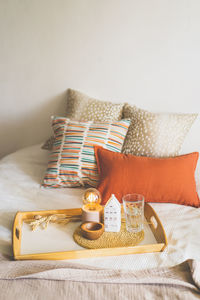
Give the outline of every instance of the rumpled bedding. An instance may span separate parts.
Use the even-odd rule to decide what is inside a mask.
[[[82,203],[83,188],[76,188],[48,189],[41,186],[42,181],[49,157],[49,152],[41,149],[41,145],[36,145],[20,150],[3,158],[0,162],[0,253],[9,259],[12,259],[12,226],[14,217],[17,211],[44,210],[81,207]],[[134,271],[141,270],[147,270],[153,268],[163,268],[172,267],[185,261],[191,259],[196,261],[200,261],[200,235],[199,231],[200,225],[200,209],[187,206],[173,204],[153,203],[151,204],[157,213],[164,227],[168,240],[168,246],[163,252],[142,254],[114,256],[112,257],[87,258],[68,261],[74,264],[73,265],[77,264],[83,267],[88,266],[95,268],[99,268],[117,270],[130,270]]]
[[[60,299],[72,299],[76,300],[85,299],[98,300],[107,299],[111,300],[122,299],[149,299],[172,299],[191,300],[200,298],[200,263],[194,260],[189,260],[176,266],[169,268],[168,267],[138,271],[99,269],[75,264],[67,262],[43,261],[30,261],[12,262],[3,260],[0,264],[0,299]]]

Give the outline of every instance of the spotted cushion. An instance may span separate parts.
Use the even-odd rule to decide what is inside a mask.
[[[107,101],[101,101],[80,92],[72,89],[68,89],[67,105],[66,112],[66,117],[67,117],[74,120],[83,121],[107,122],[115,121],[118,120],[122,119],[123,105],[125,104],[121,103],[118,104]]]
[[[123,111],[123,118],[131,118],[131,124],[129,128],[122,152],[126,154],[132,154],[142,156],[161,157],[165,157],[174,156],[178,155],[184,140],[193,123],[197,117],[197,114],[166,113],[152,113],[147,111],[125,103]]]

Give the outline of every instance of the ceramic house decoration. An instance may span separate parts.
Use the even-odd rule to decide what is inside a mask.
[[[121,205],[113,193],[110,198],[106,204],[104,208],[104,227],[106,232],[119,232],[121,227]]]

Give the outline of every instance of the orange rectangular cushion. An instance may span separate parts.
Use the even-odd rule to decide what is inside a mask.
[[[199,154],[198,152],[188,154],[175,157],[165,158],[156,158],[136,156],[129,154],[115,153],[97,146],[95,149],[95,153],[100,179],[98,189],[102,196],[102,204],[105,204],[113,193],[121,203],[123,195],[131,193],[136,193],[143,194],[146,202],[167,202],[192,206],[199,207],[200,203],[196,189],[196,184],[194,175]]]

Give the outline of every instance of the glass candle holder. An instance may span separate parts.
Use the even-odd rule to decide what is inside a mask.
[[[100,193],[97,189],[93,188],[88,188],[85,192],[83,196],[83,201],[84,207],[88,210],[92,211],[97,209],[100,205],[101,201],[101,197]]]

